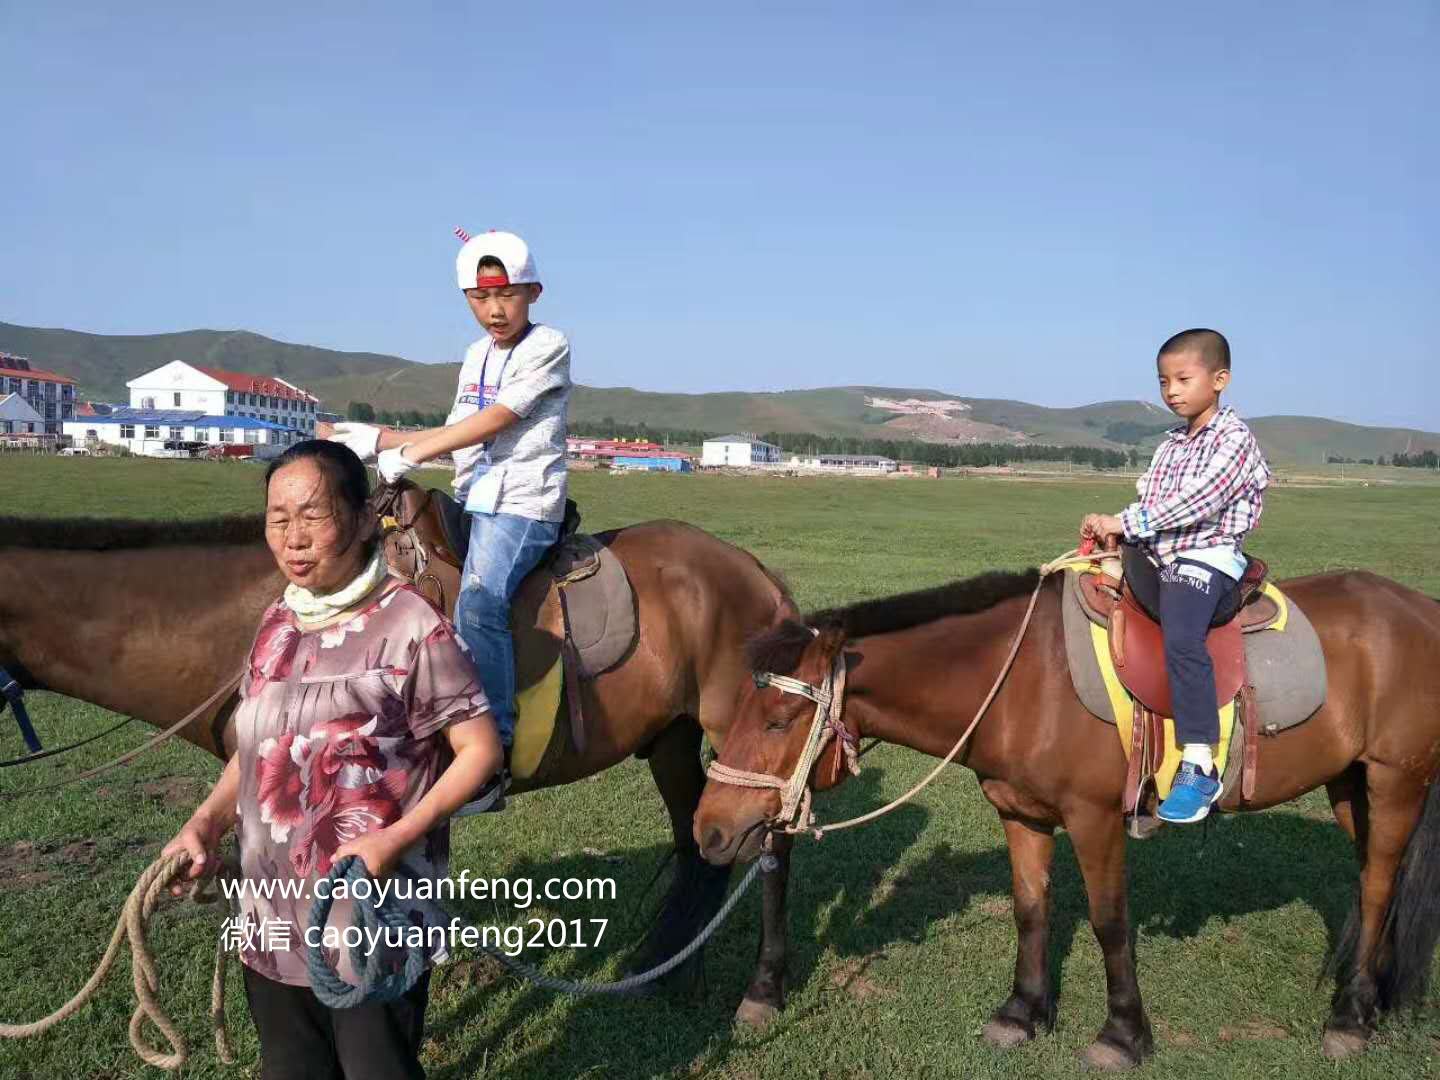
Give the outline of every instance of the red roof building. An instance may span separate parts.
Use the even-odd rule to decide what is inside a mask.
[[[236,373],[194,365],[189,365],[196,370],[222,383],[230,389],[236,391],[317,403],[319,399],[303,390],[275,377],[242,373]]]
[[[43,417],[46,434],[59,434],[61,423],[73,418],[78,382],[67,376],[33,367],[28,358],[0,352],[0,398],[12,394],[18,395]]]

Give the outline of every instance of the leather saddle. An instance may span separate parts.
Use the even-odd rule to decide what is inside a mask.
[[[1133,582],[1141,571],[1134,561],[1145,557],[1127,545],[1123,554],[1124,576],[1118,589],[1104,573],[1082,575],[1080,582],[1083,601],[1109,622],[1108,634],[1111,656],[1120,680],[1133,697],[1151,711],[1161,716],[1174,716],[1171,689],[1165,663],[1162,630],[1156,613],[1142,601],[1143,586],[1138,594]],[[1217,706],[1233,701],[1248,682],[1243,634],[1267,629],[1280,615],[1278,604],[1262,591],[1269,571],[1264,561],[1251,556],[1237,593],[1238,602],[1217,613],[1217,622],[1211,626],[1206,643],[1215,671]]]
[[[1140,813],[1144,794],[1164,756],[1164,719],[1174,715],[1170,682],[1165,663],[1163,632],[1153,605],[1141,601],[1152,592],[1147,583],[1154,579],[1138,561],[1146,557],[1129,544],[1098,573],[1079,574],[1080,599],[1107,627],[1109,651],[1117,676],[1135,703],[1124,802],[1132,837],[1147,837],[1160,823]],[[1217,707],[1238,699],[1240,712],[1237,722],[1243,724],[1242,799],[1250,799],[1254,794],[1258,761],[1259,717],[1248,675],[1244,634],[1266,629],[1280,619],[1280,606],[1263,591],[1269,569],[1263,560],[1251,556],[1234,601],[1218,613],[1205,641],[1215,672]]]
[[[565,517],[557,541],[539,561],[535,573],[547,573],[556,595],[561,625],[560,648],[573,748],[582,753],[587,743],[581,704],[580,680],[593,678],[619,664],[629,653],[638,634],[633,590],[622,563],[606,544],[596,538],[578,533],[580,517],[576,503],[567,499]],[[422,488],[405,478],[397,484],[382,487],[372,499],[372,507],[379,520],[387,561],[393,573],[412,583],[450,618],[458,598],[472,520],[459,503],[444,491]],[[473,803],[463,812],[475,812]]]

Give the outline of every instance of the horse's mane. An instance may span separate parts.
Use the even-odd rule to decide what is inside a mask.
[[[258,542],[264,537],[264,515],[235,515],[195,520],[142,520],[86,517],[49,519],[0,516],[0,549],[11,547],[54,550],[97,551],[187,545],[234,545]]]
[[[788,581],[780,572],[772,570],[756,557],[755,561],[764,575],[776,588],[780,594],[782,605],[791,610],[798,612],[799,608]]]
[[[929,623],[944,617],[979,613],[1007,600],[1033,591],[1039,579],[1039,571],[1031,569],[1024,572],[994,571],[940,586],[823,610],[804,621],[789,619],[749,640],[746,653],[750,668],[782,674],[794,671],[816,631],[839,630],[847,638],[893,633]]]

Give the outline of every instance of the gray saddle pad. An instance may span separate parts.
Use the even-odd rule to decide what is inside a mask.
[[[1262,734],[1272,735],[1305,721],[1324,704],[1326,689],[1325,660],[1312,624],[1292,598],[1287,595],[1285,628],[1261,630],[1244,636],[1248,677],[1252,685]],[[1079,571],[1066,569],[1062,610],[1068,663],[1076,693],[1087,710],[1109,724],[1117,721],[1093,642],[1091,628],[1099,620],[1092,620],[1079,593]]]
[[[548,567],[564,597],[573,641],[579,656],[580,678],[590,679],[614,667],[628,655],[637,637],[637,623],[634,593],[623,565],[611,549],[591,535],[577,533],[557,546]]]

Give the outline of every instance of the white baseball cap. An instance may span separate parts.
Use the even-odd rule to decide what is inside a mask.
[[[477,288],[480,261],[488,256],[497,260],[504,266],[509,284],[540,283],[535,265],[527,245],[517,234],[500,231],[492,231],[472,237],[464,243],[456,258],[457,282],[461,289]]]

